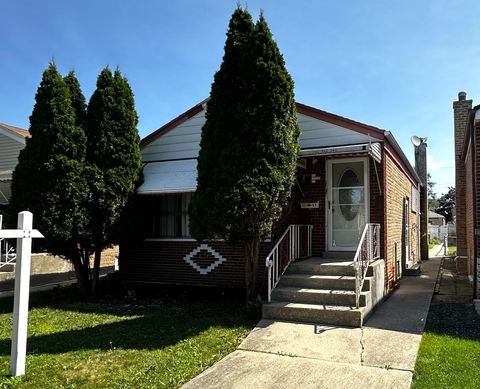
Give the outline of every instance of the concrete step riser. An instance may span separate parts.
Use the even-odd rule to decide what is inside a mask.
[[[288,275],[285,275],[280,279],[279,286],[291,286],[307,288],[318,289],[327,289],[348,290],[355,291],[355,279],[332,279],[304,278],[300,278],[288,277]],[[370,279],[366,277],[362,290],[366,291],[370,290]]]
[[[4,265],[0,268],[0,272],[6,272],[4,273],[13,272],[15,271],[15,263],[9,263]]]
[[[290,265],[288,269],[287,274],[306,274],[329,275],[336,275],[355,276],[355,271],[353,266],[345,265],[336,265],[324,264],[306,263],[298,262]],[[367,276],[373,276],[373,268],[369,267],[367,271]]]
[[[297,303],[316,304],[350,306],[354,306],[356,302],[355,295],[353,294],[318,293],[310,292],[303,292],[275,289],[272,294],[272,299],[278,301],[285,301]],[[366,306],[366,295],[362,294],[360,297],[360,306]]]
[[[267,304],[263,306],[263,318],[268,319],[301,322],[321,324],[337,325],[353,327],[361,327],[362,323],[362,316],[360,311],[353,311],[321,310],[305,308],[278,307]]]

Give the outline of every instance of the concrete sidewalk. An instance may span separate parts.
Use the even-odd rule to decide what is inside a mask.
[[[435,258],[422,263],[422,275],[415,277],[406,277],[402,279],[400,288],[391,295],[372,315],[363,328],[345,328],[330,326],[277,322],[262,320],[235,351],[186,384],[184,389],[201,388],[348,388],[383,388],[410,388],[416,357],[434,289],[441,258]]]
[[[437,256],[441,257],[444,255],[445,249],[443,242],[442,244],[439,244],[435,245],[430,249],[429,250],[429,258],[437,257]]]

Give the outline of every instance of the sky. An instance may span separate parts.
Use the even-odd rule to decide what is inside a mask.
[[[261,1],[251,0],[244,4],[256,19],[262,10],[294,80],[296,101],[392,132],[413,165],[413,149],[410,136],[427,137],[428,167],[438,195],[447,192],[449,186],[454,186],[453,122],[452,103],[463,89],[475,105],[480,104],[480,2],[476,0],[370,0],[366,1],[282,0]],[[119,68],[128,79],[134,92],[139,121],[140,136],[144,137],[208,96],[213,78],[221,63],[229,19],[237,4],[237,0],[164,1],[156,0],[54,0],[34,1],[17,0],[2,2],[0,29],[0,122],[28,128],[36,90],[44,70],[52,59],[63,74],[74,69],[88,101],[94,89],[97,76],[103,67]]]

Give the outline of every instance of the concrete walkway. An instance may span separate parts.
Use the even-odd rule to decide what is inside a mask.
[[[410,387],[417,353],[435,285],[441,258],[435,258],[422,263],[422,275],[415,277],[405,277],[401,282],[401,287],[378,308],[366,322],[363,328],[345,328],[330,326],[277,322],[262,320],[235,351],[186,384],[185,389],[201,388],[218,389],[223,388],[342,388],[397,389]]]
[[[443,243],[441,244],[434,245],[430,250],[429,248],[429,256],[430,258],[440,256],[438,257],[442,257],[443,256],[445,252],[445,248]]]

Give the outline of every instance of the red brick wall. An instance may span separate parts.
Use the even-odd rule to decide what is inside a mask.
[[[370,223],[379,223],[381,227],[380,236],[384,237],[385,226],[384,222],[385,212],[384,202],[385,200],[384,193],[385,195],[384,182],[384,168],[383,164],[379,164],[370,157],[369,166],[369,173],[370,211]],[[385,255],[385,246],[382,242],[380,246],[380,253],[382,259]],[[385,240],[381,238],[381,242]]]
[[[407,196],[410,201],[409,214],[410,236],[409,246],[410,254],[417,262],[420,257],[418,246],[418,231],[420,223],[420,217],[419,213],[411,212],[411,205],[412,197],[411,192],[412,188],[412,184],[392,158],[386,153],[384,154],[385,168],[386,194],[386,223],[385,252],[386,286],[388,290],[395,284],[395,259],[401,259],[403,254],[402,233],[403,235],[403,216],[404,200]]]
[[[478,125],[474,130],[475,135],[474,137],[475,141],[475,145],[474,154],[476,171],[475,172],[475,181],[476,189],[475,187],[476,196],[474,199],[475,201],[476,211],[473,215],[476,219],[476,228],[478,229],[480,226],[480,158],[480,129]],[[472,256],[470,263],[471,263],[470,274],[474,277],[476,272],[476,278],[474,287],[476,287],[476,291],[474,293],[474,298],[480,298],[480,263],[478,259],[480,255],[480,239],[478,236],[474,240],[474,230],[472,227],[472,245],[476,243],[476,258]]]
[[[200,244],[196,241],[154,241],[150,240],[121,245],[120,254],[120,271],[123,278],[128,281],[187,284],[200,285],[233,286],[244,287],[244,274],[243,250],[240,245],[232,245],[226,242],[214,242],[209,245],[227,259],[207,275],[202,275],[183,259]],[[293,189],[292,198],[275,230],[272,240],[274,245],[289,224],[310,224],[314,226],[312,238],[312,255],[321,256],[326,249],[325,213],[326,179],[326,157],[317,157],[307,159],[306,169],[299,168],[297,172],[298,182]],[[376,173],[374,162],[371,158],[369,162],[370,222],[381,223],[381,234],[384,230],[383,220],[384,216],[384,191],[382,187],[384,180],[383,166],[378,164]],[[259,264],[259,282],[264,282],[265,278],[264,261],[273,243],[264,243],[261,250]],[[319,200],[319,208],[310,210],[301,209],[300,200],[305,197]],[[211,255],[204,252],[195,257],[195,262],[204,268],[214,261]],[[312,183],[312,174],[320,179]],[[381,245],[383,255],[385,246]]]
[[[295,185],[291,202],[280,222],[282,233],[289,224],[309,224],[313,225],[312,251],[313,256],[322,256],[327,249],[326,234],[326,201],[327,180],[326,157],[307,158],[306,169],[301,168],[297,170],[297,174],[299,185]],[[370,223],[381,223],[381,232],[383,229],[384,211],[383,202],[383,170],[382,165],[375,162],[369,157],[369,165]],[[300,208],[300,201],[303,197],[308,198],[319,199],[319,208],[308,210]],[[310,180],[312,173],[321,178],[314,183]],[[353,156],[345,156],[345,158],[350,158]],[[383,244],[381,254],[383,255]]]
[[[322,157],[307,158],[306,168],[297,168],[297,178],[298,184],[294,185],[290,202],[285,211],[277,228],[278,233],[275,235],[279,236],[291,224],[309,224],[313,225],[312,241],[312,256],[321,256],[325,248],[325,205],[326,183],[326,159]],[[301,209],[300,202],[304,198],[319,199],[319,208],[313,209]],[[312,173],[321,178],[317,181],[312,183]]]
[[[130,245],[123,244],[120,248],[120,272],[123,279],[132,282],[142,282],[197,285],[206,286],[245,287],[245,277],[244,254],[242,245],[233,245],[226,242],[209,242],[209,246],[225,258],[224,262],[219,265],[206,275],[202,275],[183,259],[201,244],[195,241],[153,241],[149,240]],[[265,277],[265,259],[270,249],[270,243],[263,243],[260,250],[259,271],[259,282],[261,285]],[[209,253],[202,251],[192,258],[201,268],[206,268],[217,259]]]
[[[464,162],[461,158],[465,134],[469,111],[472,107],[472,100],[467,100],[459,94],[459,100],[453,102],[454,118],[454,135],[455,143],[454,147],[455,155],[455,176],[456,198],[456,223],[457,245],[457,255],[464,258],[467,254],[466,229],[466,175]]]
[[[472,160],[471,149],[470,152],[467,156],[465,163],[465,187],[464,191],[465,197],[465,214],[471,216],[465,218],[465,252],[466,258],[459,258],[457,261],[457,271],[461,274],[468,274],[473,275],[474,244],[474,216],[474,208],[472,172]],[[457,243],[458,241],[458,218],[457,220]],[[458,199],[457,203],[456,207],[458,207]]]
[[[472,190],[472,197],[475,190],[476,196],[472,199],[475,201],[476,213],[472,213],[474,218],[475,225],[472,226],[471,243],[472,247],[476,243],[476,259],[474,256],[475,252],[471,249],[472,256],[469,260],[469,274],[473,277],[477,276],[474,286],[477,288],[473,297],[480,298],[480,264],[478,260],[480,253],[480,238],[477,236],[475,240],[475,232],[474,228],[476,224],[477,230],[480,226],[480,155],[480,125],[475,125],[473,130],[475,135],[474,134],[475,145],[474,156],[472,156],[476,170],[475,175],[475,186],[477,187]],[[467,177],[473,179],[472,175]]]

